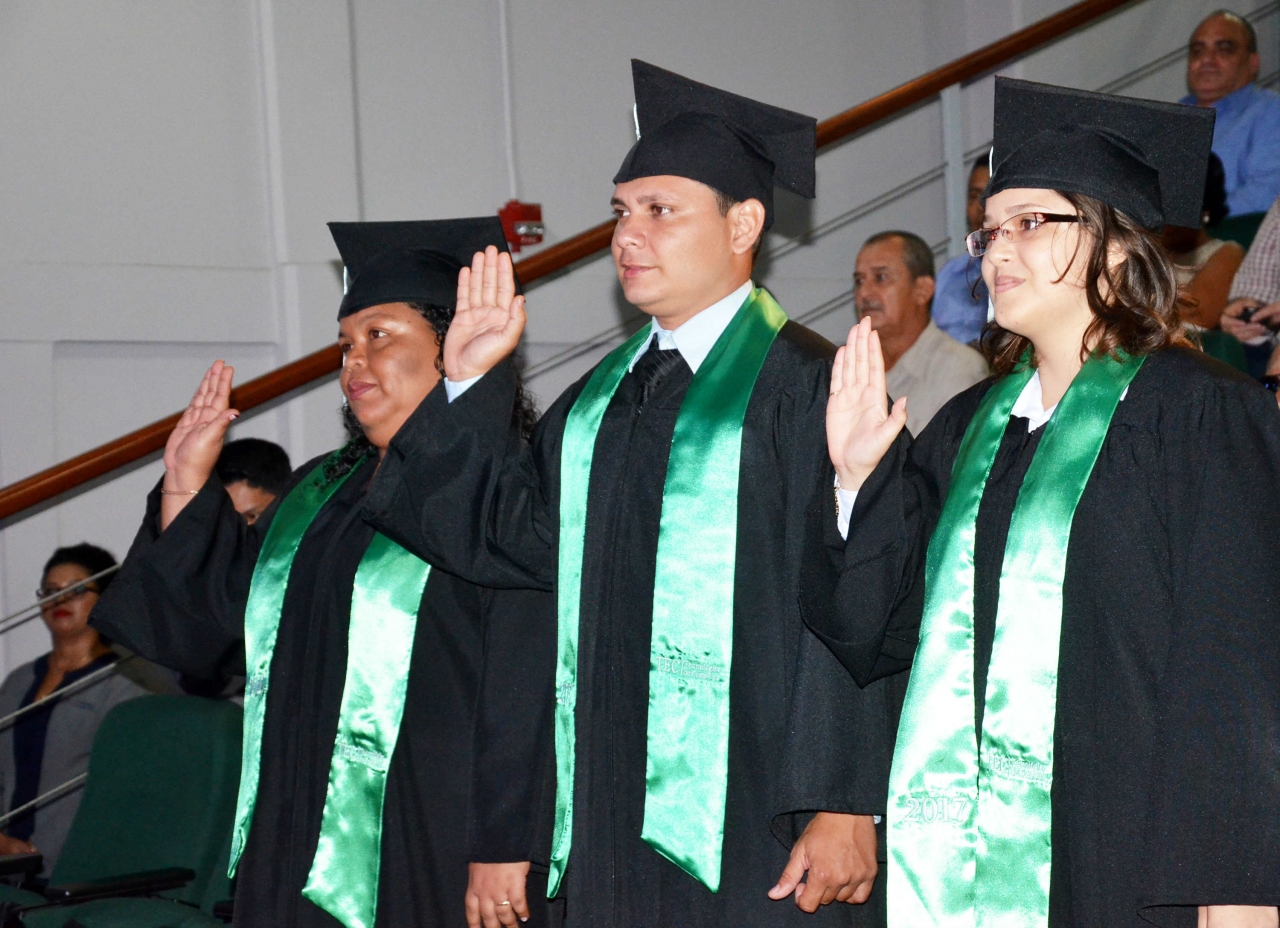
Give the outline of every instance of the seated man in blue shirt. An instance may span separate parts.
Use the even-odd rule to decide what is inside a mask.
[[[1256,33],[1251,23],[1236,14],[1221,9],[1209,15],[1198,27],[1189,42],[1187,80],[1191,93],[1179,102],[1214,107],[1218,111],[1212,148],[1224,164],[1230,216],[1265,212],[1280,193],[1280,95],[1254,85],[1260,66]]]
[[[973,258],[963,253],[948,261],[939,269],[936,280],[936,292],[932,307],[932,318],[937,327],[962,344],[976,343],[988,318],[988,292],[981,273],[981,258]],[[982,224],[985,188],[990,178],[988,156],[984,154],[973,163],[968,182],[967,209],[967,224],[970,232],[977,230]]]

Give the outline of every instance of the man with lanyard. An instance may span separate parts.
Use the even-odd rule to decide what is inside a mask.
[[[769,294],[750,281],[754,254],[773,217],[774,185],[811,198],[814,186],[815,120],[690,81],[641,62],[633,62],[639,138],[615,178],[613,256],[626,299],[654,318],[558,399],[539,424],[529,449],[512,447],[502,428],[516,394],[510,360],[524,323],[523,298],[515,295],[509,259],[490,250],[459,276],[459,312],[444,349],[449,399],[433,394],[391,445],[364,512],[386,534],[462,576],[497,586],[543,585],[558,595],[557,796],[550,890],[565,895],[568,923],[605,926],[879,925],[875,823],[884,799],[899,680],[859,689],[803,624],[798,596],[804,546],[841,537],[833,478],[822,435],[833,346],[789,320]]]

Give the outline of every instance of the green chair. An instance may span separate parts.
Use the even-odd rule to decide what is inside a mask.
[[[8,903],[12,913],[5,924],[33,928],[210,928],[224,924],[211,916],[215,903],[231,897],[227,866],[240,769],[242,709],[231,703],[185,696],[147,696],[118,705],[104,720],[94,741],[83,798],[47,888],[40,893],[0,886],[0,903]],[[0,875],[40,871],[38,855],[0,856]]]
[[[1250,247],[1266,214],[1261,212],[1229,216],[1216,226],[1211,227],[1207,230],[1212,238],[1237,242],[1247,251]]]
[[[1247,359],[1244,348],[1240,342],[1230,335],[1218,329],[1203,330],[1198,333],[1202,349],[1207,354],[1243,372],[1248,372]]]

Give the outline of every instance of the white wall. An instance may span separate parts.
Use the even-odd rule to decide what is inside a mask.
[[[1065,0],[809,0],[801,5],[742,0],[624,2],[620,0],[453,0],[7,0],[0,13],[0,363],[9,389],[0,405],[0,483],[6,485],[182,407],[209,360],[225,357],[244,380],[331,341],[341,287],[326,220],[428,218],[490,213],[510,196],[498,3],[507,3],[515,182],[522,199],[543,203],[550,244],[606,219],[610,179],[632,140],[629,57],[637,57],[772,103],[826,117],[1066,6]],[[852,257],[864,237],[887,226],[911,229],[946,249],[941,107],[935,101],[820,156],[816,203],[783,197],[761,276],[795,316],[825,303],[834,309],[814,326],[836,338],[851,322],[847,298]],[[1123,92],[1173,100],[1182,93],[1182,48],[1194,23],[1220,0],[1147,0],[1012,67],[1011,74],[1096,89],[1157,61]],[[159,465],[155,460],[0,530],[0,614],[30,603],[42,561],[56,545],[91,540],[124,555]],[[533,365],[630,317],[606,260],[595,260],[531,291],[527,357]],[[233,433],[275,438],[301,463],[338,443],[336,386],[331,378],[303,395],[237,424]],[[961,93],[965,149],[974,152],[990,137],[991,80],[986,78]],[[46,646],[44,629],[37,622],[0,639],[0,674]],[[1265,75],[1276,74],[1278,2],[1242,0],[1242,10],[1259,10]],[[599,351],[533,380],[545,404],[588,367]]]

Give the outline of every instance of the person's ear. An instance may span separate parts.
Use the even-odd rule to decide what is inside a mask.
[[[1260,71],[1260,55],[1257,51],[1250,53],[1249,58],[1248,70],[1249,76],[1249,83],[1253,83],[1257,78]]]
[[[731,229],[731,247],[734,254],[740,255],[750,253],[754,247],[757,240],[763,233],[765,218],[765,208],[758,199],[750,198],[732,205],[726,217]]]
[[[1113,273],[1125,263],[1126,255],[1121,245],[1117,241],[1113,240],[1108,244],[1107,251],[1107,258],[1108,272]]]
[[[928,307],[935,293],[936,287],[936,282],[934,277],[928,276],[921,276],[916,278],[913,284],[913,298],[917,306]]]

